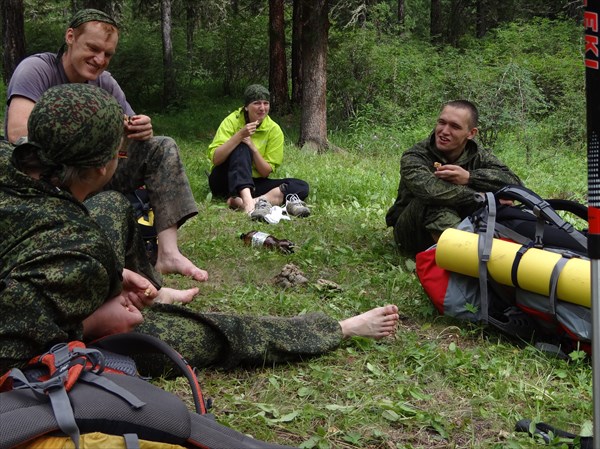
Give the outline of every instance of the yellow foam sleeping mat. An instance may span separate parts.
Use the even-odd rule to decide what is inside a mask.
[[[99,432],[94,432],[80,435],[80,449],[125,449],[126,447],[123,436],[110,435]],[[75,445],[69,436],[44,436],[30,442],[19,446],[15,449],[75,449]],[[180,445],[150,441],[138,439],[140,449],[186,449]]]
[[[479,265],[478,252],[478,234],[454,229],[447,229],[442,234],[437,244],[436,255],[436,263],[440,267],[450,271],[478,278]],[[561,258],[560,254],[540,249],[531,248],[524,253],[518,266],[517,279],[520,289],[548,296],[550,292],[550,279],[554,267]],[[558,278],[556,295],[558,299],[583,306],[590,307],[591,301],[591,270],[589,261],[577,258],[571,258],[564,266]],[[502,285],[513,286],[511,274],[514,259],[522,245],[498,239],[493,239],[490,259],[487,264],[489,276]]]

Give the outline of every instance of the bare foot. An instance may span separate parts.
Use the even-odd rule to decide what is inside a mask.
[[[180,253],[176,256],[161,256],[160,253],[154,269],[163,274],[169,274],[174,273],[183,275],[188,277],[192,277],[195,281],[203,282],[208,280],[208,272],[197,267],[188,259]]]
[[[342,329],[343,338],[348,338],[354,336],[360,336],[369,338],[378,339],[391,335],[395,332],[395,328],[399,318],[397,305],[389,305],[372,309],[364,313],[339,322]]]
[[[227,200],[227,204],[231,209],[236,210],[240,210],[244,208],[243,200],[239,197],[235,196],[236,197],[229,197]]]
[[[243,203],[243,208],[245,212],[249,215],[254,211],[256,204],[258,201],[260,197],[255,197],[257,198],[252,198],[251,201],[247,202],[248,203]]]
[[[181,303],[187,303],[191,302],[194,297],[198,294],[199,290],[197,287],[185,290],[178,290],[170,288],[164,287],[158,291],[158,295],[153,302],[158,303],[166,304]]]

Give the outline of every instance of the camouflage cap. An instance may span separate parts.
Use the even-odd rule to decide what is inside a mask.
[[[247,87],[244,93],[244,105],[246,106],[251,103],[258,100],[265,100],[270,101],[270,94],[267,88],[258,84],[254,84]]]
[[[52,87],[43,94],[35,105],[28,121],[28,145],[35,145],[41,163],[49,167],[69,166],[83,168],[102,167],[114,157],[123,132],[123,112],[116,100],[106,91],[98,87],[86,84],[74,83]]]
[[[69,24],[69,28],[76,28],[83,24],[87,22],[97,21],[107,23],[113,26],[118,29],[118,24],[111,16],[104,12],[96,9],[84,9],[77,12],[72,18]]]

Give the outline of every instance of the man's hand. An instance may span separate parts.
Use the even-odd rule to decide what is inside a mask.
[[[94,339],[113,334],[131,332],[138,325],[144,321],[142,314],[129,300],[126,295],[121,294],[112,298],[107,301],[83,321],[83,334],[86,339]]]
[[[509,199],[504,199],[500,198],[498,200],[501,205],[512,206],[514,205],[514,201]]]
[[[470,174],[468,171],[457,165],[452,165],[443,165],[437,168],[434,174],[437,178],[453,184],[460,185],[467,185],[469,181]]]
[[[153,304],[154,300],[158,295],[157,289],[144,277],[128,269],[123,269],[123,275],[122,290],[120,294],[107,301],[83,321],[83,331],[86,338],[91,339],[113,334],[133,331],[135,327],[143,322],[142,309]]]
[[[125,134],[127,139],[136,140],[141,140],[139,141],[147,140],[153,137],[153,131],[150,117],[143,115],[133,115],[135,116],[126,117],[124,124],[125,130]]]
[[[140,311],[144,308],[153,304],[154,300],[158,295],[157,289],[151,284],[149,280],[138,274],[128,269],[123,269],[123,289],[121,293],[132,305]]]

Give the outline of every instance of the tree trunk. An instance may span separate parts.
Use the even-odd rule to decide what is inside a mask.
[[[442,34],[441,9],[441,0],[431,0],[430,19],[430,38],[433,43],[437,42],[440,38]]]
[[[328,15],[328,0],[303,0],[302,10],[303,22],[302,39],[302,72],[303,86],[301,124],[299,145],[319,151],[328,148],[327,129],[326,96],[328,33],[329,24]]]
[[[197,2],[192,0],[186,0],[186,49],[188,58],[188,62],[191,67],[194,63],[194,47],[195,33],[197,28],[198,22],[198,17]],[[190,73],[192,72],[190,69]]]
[[[270,53],[269,84],[271,95],[272,110],[279,114],[283,114],[288,113],[290,104],[289,100],[288,89],[287,66],[285,50],[285,33],[284,4],[284,0],[269,0],[269,31]]]
[[[24,12],[23,0],[0,0],[2,12],[2,39],[4,51],[3,52],[3,81],[7,85],[17,65],[25,56]]]
[[[405,21],[405,1],[403,0],[398,0],[397,9],[397,17],[398,23],[399,25],[403,25]]]
[[[175,77],[173,63],[173,50],[171,36],[171,29],[172,25],[171,21],[172,17],[171,10],[171,0],[161,0],[161,22],[163,49],[163,105],[166,106],[171,105],[174,101],[176,89]]]
[[[486,15],[487,9],[485,0],[476,0],[476,37],[480,38],[486,35],[487,30]]]
[[[81,8],[77,7],[77,5],[73,1],[74,11],[75,12],[80,9],[85,9],[89,8],[101,10],[101,11],[105,12],[118,21],[121,15],[122,6],[120,1],[116,0],[84,0]]]
[[[302,99],[302,32],[303,26],[302,22],[303,18],[302,13],[302,0],[293,0],[293,7],[292,30],[291,68],[292,88],[292,105],[296,107],[301,105]]]
[[[466,22],[465,13],[465,7],[462,0],[451,0],[450,5],[450,11],[446,39],[452,46],[458,46],[460,39],[465,33],[465,29],[464,25]]]

